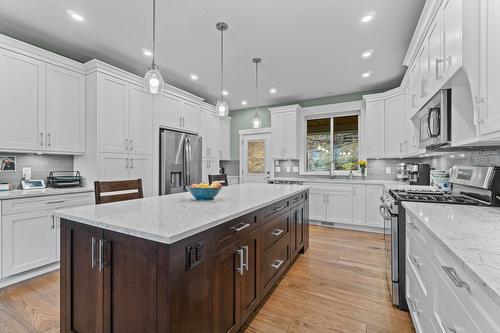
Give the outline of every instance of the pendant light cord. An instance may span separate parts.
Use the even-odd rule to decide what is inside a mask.
[[[156,8],[156,0],[153,0],[153,22],[152,41],[152,68],[156,67],[155,66],[155,36],[156,14],[155,16]]]
[[[258,88],[259,74],[258,67],[259,63],[257,61],[256,64],[256,78],[255,87],[256,91],[255,100],[255,116],[259,115],[258,114]]]
[[[224,69],[223,65],[224,61],[224,51],[223,53],[224,47],[223,30],[221,30],[221,100],[225,99],[224,98],[223,93],[223,89],[224,83],[223,85],[224,75]]]

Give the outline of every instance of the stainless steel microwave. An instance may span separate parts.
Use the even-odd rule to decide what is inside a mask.
[[[419,136],[420,140],[419,144],[420,148],[434,149],[449,145],[451,141],[451,89],[442,89],[418,112],[418,118]]]

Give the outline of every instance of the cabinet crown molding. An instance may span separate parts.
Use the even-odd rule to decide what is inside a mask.
[[[303,108],[298,104],[293,104],[291,105],[282,106],[278,107],[268,108],[268,110],[272,113],[286,112],[290,112],[294,111],[297,112],[301,110]]]
[[[366,102],[370,102],[374,101],[383,100],[399,95],[404,93],[403,89],[400,87],[398,87],[382,93],[368,95],[364,95],[363,97],[363,101]]]

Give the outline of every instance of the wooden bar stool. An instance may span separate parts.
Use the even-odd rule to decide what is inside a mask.
[[[134,180],[114,181],[94,181],[95,199],[96,205],[107,203],[123,201],[135,199],[143,198],[142,179],[138,179]]]
[[[212,184],[212,182],[217,181],[222,185],[224,186],[228,186],[227,174],[218,174],[216,175],[208,175],[209,183],[210,184]]]

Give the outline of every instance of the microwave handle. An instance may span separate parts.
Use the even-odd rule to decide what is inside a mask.
[[[440,135],[441,126],[438,127],[438,133],[436,134],[432,132],[431,125],[431,116],[433,112],[436,112],[437,116],[437,120],[440,124],[441,120],[440,117],[439,108],[435,108],[437,107],[433,108],[430,108],[428,112],[427,119],[428,128],[428,132],[431,138],[439,137]]]

